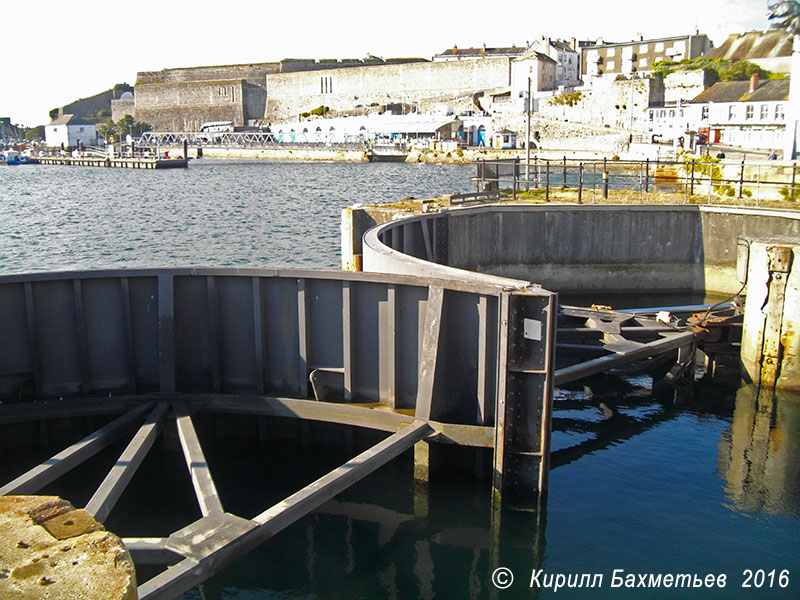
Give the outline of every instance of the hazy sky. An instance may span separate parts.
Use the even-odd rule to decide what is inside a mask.
[[[367,53],[385,58],[414,56],[429,58],[449,47],[522,45],[541,35],[563,38],[603,39],[615,42],[690,34],[697,28],[719,46],[730,33],[768,29],[767,0],[676,0],[653,2],[646,0],[567,0],[563,2],[519,1],[511,2],[415,0],[388,3],[361,0],[223,1],[140,0],[124,3],[92,0],[70,3],[29,0],[5,1],[0,16],[3,57],[0,69],[0,117],[10,117],[12,122],[32,126],[49,122],[48,110],[103,91],[120,82],[135,83],[136,72],[176,67],[277,61],[283,58],[363,58]]]

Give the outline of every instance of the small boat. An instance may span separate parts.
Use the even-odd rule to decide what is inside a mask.
[[[29,157],[21,154],[15,150],[5,150],[0,156],[0,161],[8,165],[12,165],[29,164]]]

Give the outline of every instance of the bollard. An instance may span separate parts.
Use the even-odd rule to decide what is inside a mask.
[[[797,329],[800,324],[800,269],[794,256],[800,251],[800,240],[792,240],[784,242],[750,241],[747,263],[747,293],[741,351],[741,361],[746,373],[752,382],[762,386],[792,389],[800,389],[800,338],[797,334]]]

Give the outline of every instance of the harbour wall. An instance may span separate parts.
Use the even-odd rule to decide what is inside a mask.
[[[700,291],[731,294],[742,288],[737,275],[738,238],[757,239],[781,234],[800,237],[800,212],[682,205],[656,206],[493,205],[480,207],[447,209],[441,212],[388,222],[365,233],[369,219],[356,213],[370,209],[347,209],[343,219],[343,267],[350,268],[362,260],[364,271],[407,273],[423,272],[427,275],[454,276],[454,269],[484,273],[511,279],[508,286],[530,281],[559,292]],[[360,249],[364,258],[356,257]]]

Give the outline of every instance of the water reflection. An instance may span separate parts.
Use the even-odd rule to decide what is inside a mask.
[[[719,447],[719,472],[726,482],[726,493],[733,508],[739,511],[794,516],[800,515],[800,421],[800,394],[781,390],[772,391],[748,385],[737,391],[734,415],[730,429],[723,434]]]

